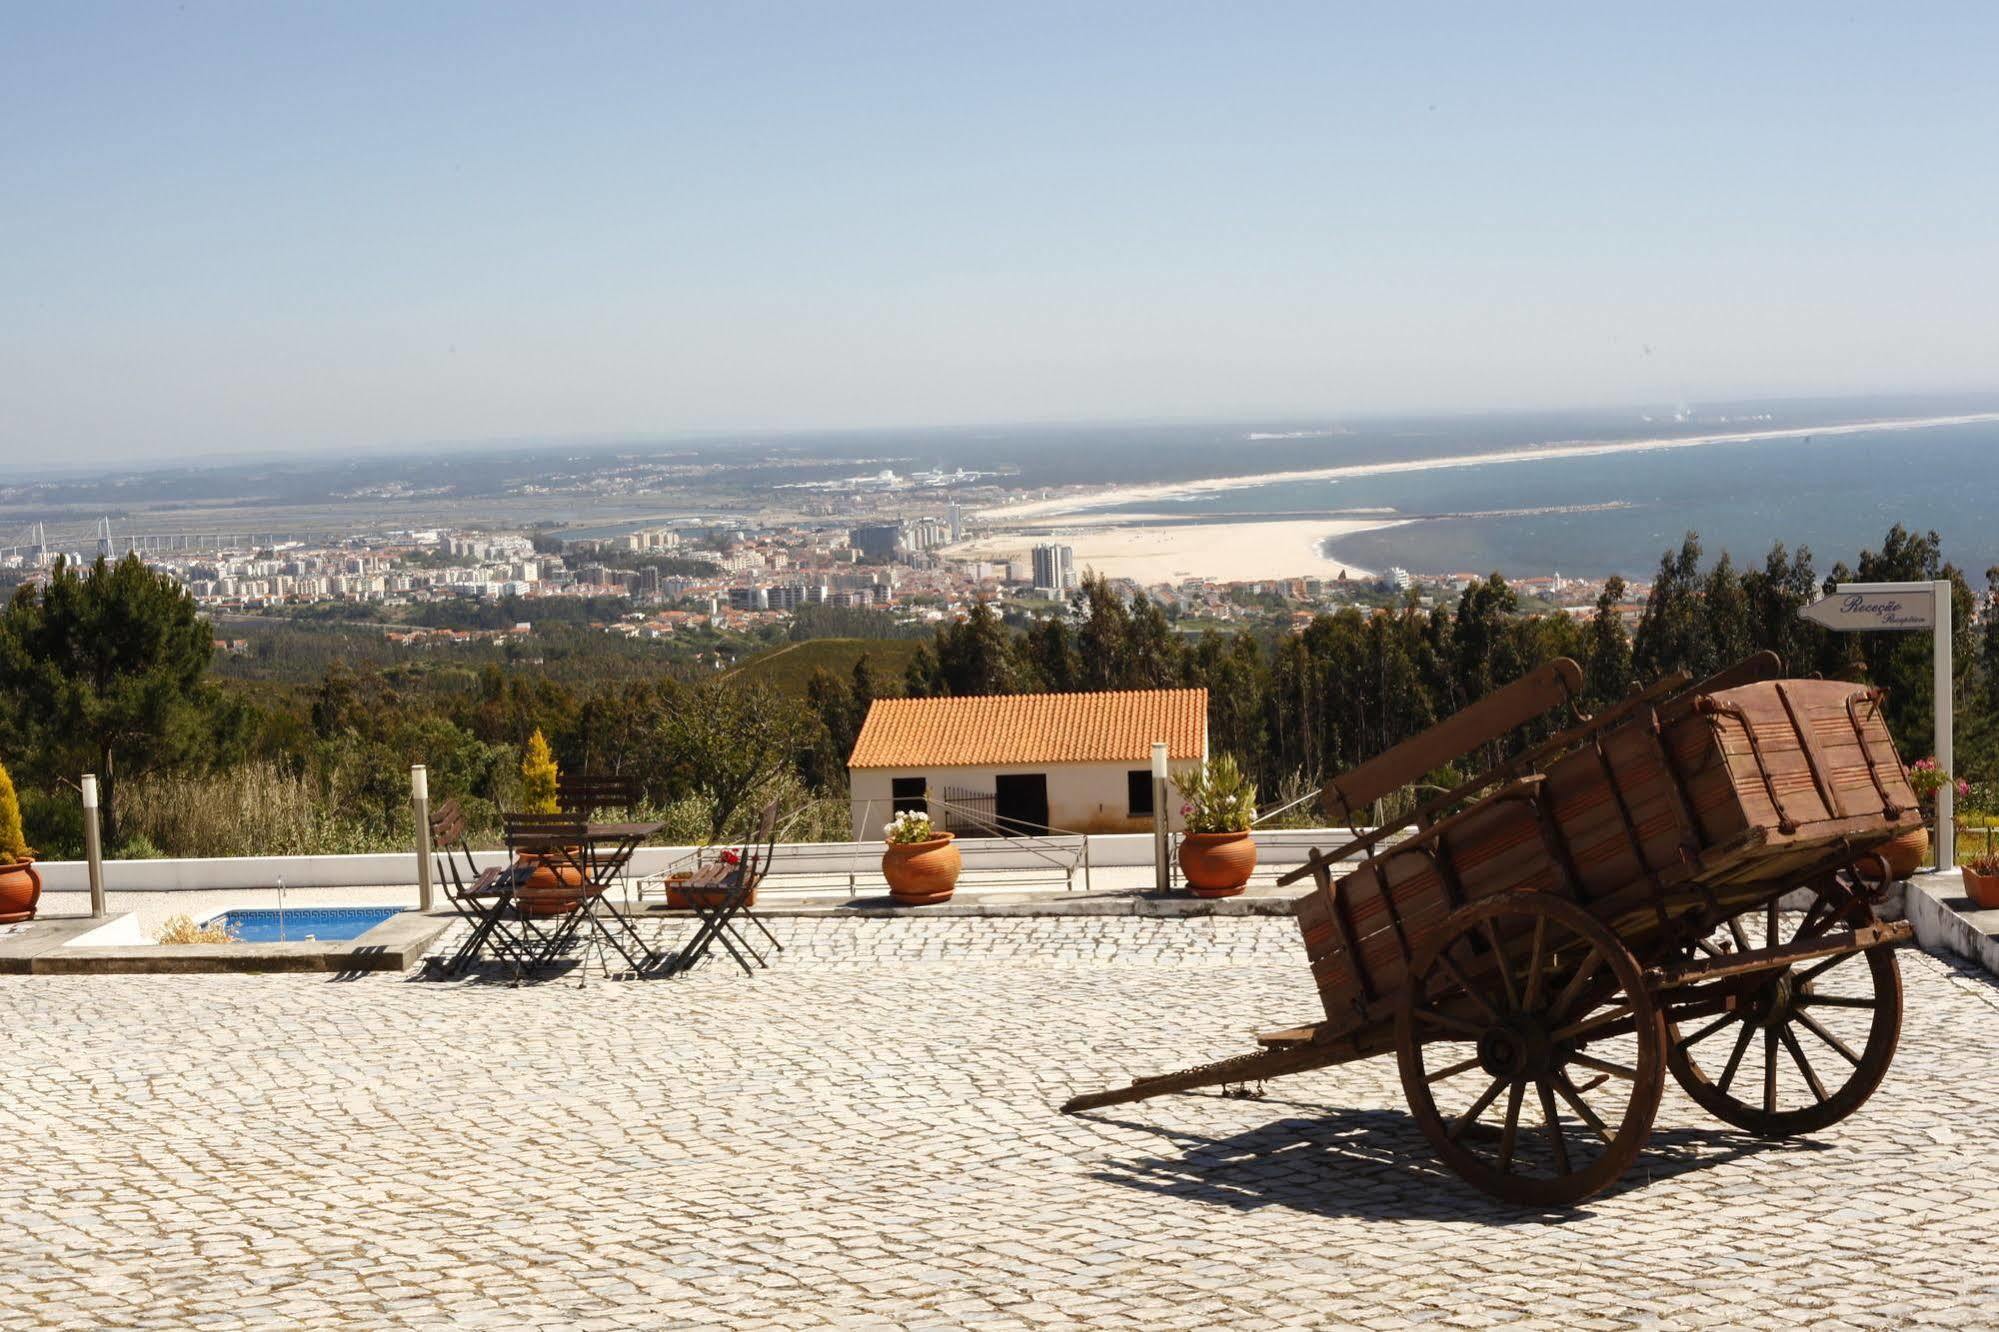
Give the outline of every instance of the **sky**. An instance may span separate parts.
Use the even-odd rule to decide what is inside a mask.
[[[653,438],[678,432],[1095,419],[1335,419],[1345,414],[1999,388],[1999,99],[1990,92],[1999,6],[1579,5],[765,3],[61,3],[0,6],[0,455],[68,462],[542,439]]]

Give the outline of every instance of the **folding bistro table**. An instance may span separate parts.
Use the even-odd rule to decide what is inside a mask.
[[[659,961],[624,913],[620,911],[608,890],[641,843],[665,826],[657,821],[587,822],[572,814],[517,814],[504,816],[508,849],[551,869],[556,884],[538,889],[526,879],[512,891],[513,906],[526,919],[538,914],[556,920],[532,966],[548,965],[587,930],[598,946],[601,960],[605,946],[618,953],[631,973],[642,974]]]

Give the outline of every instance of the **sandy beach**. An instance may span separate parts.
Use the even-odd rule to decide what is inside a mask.
[[[1319,543],[1329,538],[1399,525],[1395,518],[1361,519],[1328,517],[1324,519],[1202,523],[1153,526],[1053,521],[1038,525],[1059,528],[1059,532],[1034,535],[999,533],[983,535],[950,548],[946,553],[959,559],[1026,559],[1030,546],[1052,541],[1072,546],[1077,570],[1092,569],[1115,578],[1127,578],[1144,585],[1177,584],[1194,576],[1227,583],[1296,577],[1337,578],[1343,570],[1351,578],[1373,577],[1373,571],[1322,555]],[[1120,515],[1136,525],[1159,515]]]
[[[1964,415],[1868,421],[1832,425],[1731,432],[1625,441],[1569,441],[1484,453],[1342,465],[1323,468],[1212,478],[1176,483],[1112,487],[999,507],[975,515],[999,526],[1084,512],[1118,504],[1185,497],[1277,483],[1346,479],[1459,468],[1703,447],[1716,444],[1933,428],[1999,421],[1999,411]]]

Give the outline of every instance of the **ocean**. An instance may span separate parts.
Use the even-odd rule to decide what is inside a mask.
[[[1649,577],[1689,530],[1697,532],[1710,559],[1727,550],[1739,566],[1760,565],[1773,542],[1811,549],[1820,572],[1878,545],[1892,524],[1941,534],[1945,556],[1981,583],[1985,568],[1999,563],[1999,486],[1999,421],[1974,424],[1715,443],[1693,447],[1541,460],[1448,466],[1413,472],[1336,479],[1256,482],[1165,499],[1145,498],[1099,510],[1107,515],[1153,513],[1179,518],[1353,516],[1380,510],[1419,521],[1328,541],[1327,555],[1370,570],[1399,566],[1421,573],[1500,571],[1514,576],[1545,575]],[[1332,457],[1307,467],[1485,451],[1425,438],[1402,450],[1369,448],[1370,458]],[[1260,464],[1255,443],[1243,438],[1236,458]],[[1783,428],[1778,421],[1744,425],[1745,429]],[[1565,438],[1608,439],[1603,433]]]

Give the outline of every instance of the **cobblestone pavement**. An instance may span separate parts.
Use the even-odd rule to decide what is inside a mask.
[[[1053,1108],[1071,1092],[1246,1049],[1253,1029],[1312,1017],[1315,1006],[1288,920],[780,921],[793,946],[771,971],[749,981],[726,965],[647,984],[419,983],[403,977],[110,976],[0,979],[0,1101],[8,1138],[0,1178],[0,1327],[1263,1327],[1994,1326],[1999,1284],[1987,1247],[1999,1211],[1992,1070],[1999,1065],[1999,1004],[1987,984],[1922,953],[1902,954],[1909,1009],[1898,1066],[1863,1113],[1810,1141],[1761,1145],[1720,1128],[1669,1085],[1659,1131],[1629,1183],[1569,1214],[1530,1215],[1486,1201],[1432,1164],[1387,1060],[1284,1079],[1261,1102],[1192,1094],[1066,1119]]]

